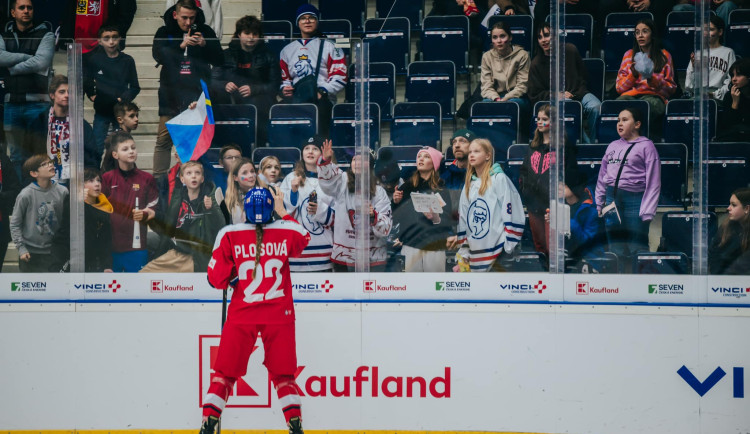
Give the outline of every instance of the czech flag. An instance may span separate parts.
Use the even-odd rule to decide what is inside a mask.
[[[210,147],[215,131],[215,122],[210,99],[206,83],[201,79],[201,85],[203,90],[197,102],[197,106],[193,109],[188,109],[165,123],[180,158],[183,163],[191,160],[196,160],[202,156]]]

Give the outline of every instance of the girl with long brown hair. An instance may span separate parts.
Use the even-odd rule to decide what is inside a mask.
[[[727,218],[720,227],[709,249],[708,256],[709,273],[714,274],[750,274],[750,188],[741,188],[734,191],[730,198],[730,202],[727,208]]]

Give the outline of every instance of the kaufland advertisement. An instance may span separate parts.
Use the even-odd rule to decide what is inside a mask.
[[[750,318],[737,309],[673,306],[434,303],[297,303],[298,384],[302,392],[303,414],[306,430],[479,431],[621,434],[644,433],[750,433],[745,371],[750,367],[750,350],[742,331],[750,329]],[[4,305],[0,320],[0,373],[3,430],[163,430],[198,429],[201,403],[210,377],[220,326],[220,303],[134,303],[61,303]],[[237,382],[221,423],[224,429],[283,429],[283,415],[263,364],[263,344],[257,340],[248,365],[248,374]],[[538,280],[501,290],[499,281],[493,291],[541,290]],[[450,284],[432,282],[431,291],[465,288],[465,283]]]

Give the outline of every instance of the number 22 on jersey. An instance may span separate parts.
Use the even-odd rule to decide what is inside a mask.
[[[284,263],[278,259],[272,258],[265,261],[264,265],[258,264],[252,260],[245,261],[239,266],[238,276],[241,281],[249,279],[249,273],[255,268],[255,277],[245,289],[245,293],[244,302],[249,303],[260,302],[282,297],[284,294],[283,289],[279,289],[282,282],[282,278],[281,269]],[[265,279],[273,279],[273,284],[269,287],[266,285],[261,286]]]

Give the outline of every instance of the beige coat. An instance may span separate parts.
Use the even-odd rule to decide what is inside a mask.
[[[481,94],[483,98],[494,99],[499,98],[501,93],[505,93],[504,97],[507,99],[514,98],[519,98],[527,94],[528,79],[530,66],[530,62],[529,53],[519,46],[514,45],[510,54],[501,58],[498,53],[494,48],[484,53],[481,63]]]

